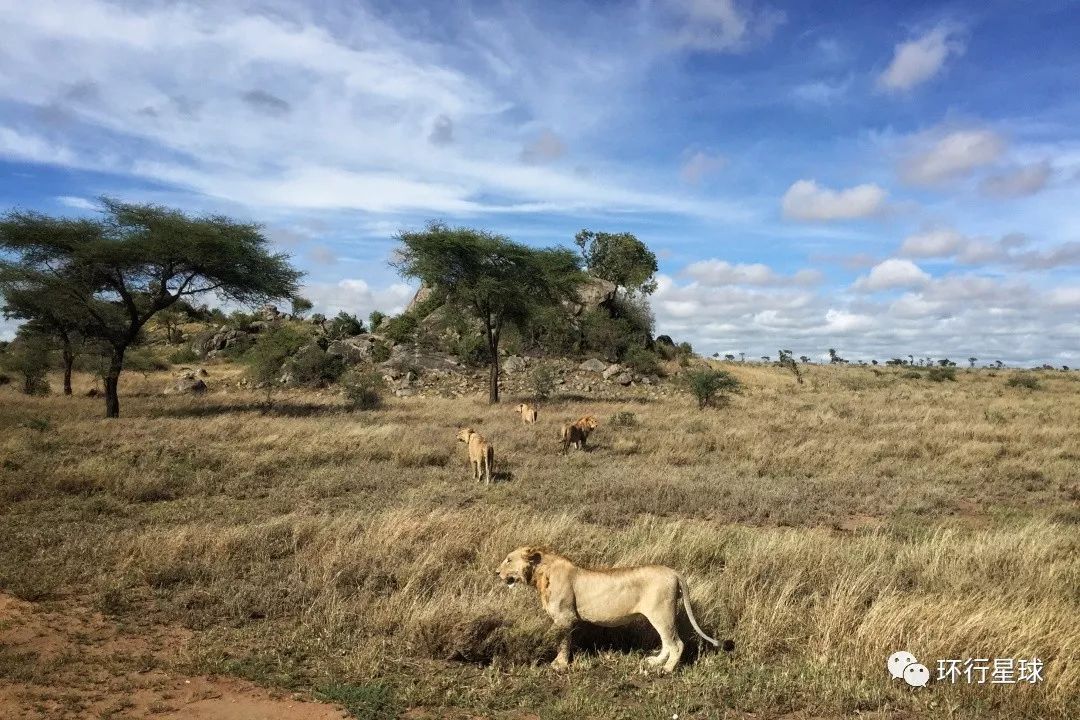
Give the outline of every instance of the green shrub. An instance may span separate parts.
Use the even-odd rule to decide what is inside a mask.
[[[1036,377],[1029,375],[1014,374],[1005,382],[1008,387],[1022,388],[1030,390],[1035,390],[1040,389],[1041,385]]]
[[[660,360],[656,353],[640,347],[632,347],[626,351],[623,357],[623,363],[640,374],[645,375],[655,375],[659,373],[660,369]]]
[[[483,337],[473,333],[466,332],[458,335],[452,346],[452,352],[459,361],[470,367],[482,367],[488,363],[489,355],[486,343]]]
[[[285,362],[295,354],[308,342],[307,338],[289,325],[282,325],[260,335],[244,359],[248,366],[248,375],[251,380],[266,387],[268,401],[273,388],[279,385]]]
[[[3,357],[4,369],[23,376],[23,392],[28,395],[48,395],[50,387],[47,378],[47,372],[53,362],[53,347],[49,337],[35,333],[20,334],[8,347]]]
[[[395,342],[410,342],[414,340],[419,323],[417,317],[409,313],[404,313],[384,321],[380,328],[380,333],[386,338]]]
[[[374,310],[369,315],[369,326],[373,332],[376,332],[386,318],[385,314],[377,310]]]
[[[345,398],[347,407],[351,410],[369,410],[379,408],[382,404],[382,394],[385,389],[385,384],[381,375],[376,371],[354,369],[345,375],[342,381],[342,393]]]
[[[948,366],[932,367],[927,371],[927,379],[934,382],[956,381],[956,371],[954,367]]]
[[[189,346],[184,346],[171,354],[168,359],[171,364],[178,365],[194,363],[200,359],[197,353]]]
[[[536,400],[545,400],[551,396],[555,387],[555,380],[553,374],[547,367],[539,366],[532,371],[529,376],[529,384]]]
[[[390,359],[392,353],[390,348],[387,344],[377,341],[373,343],[371,353],[372,360],[376,363],[384,362]]]
[[[612,415],[609,420],[609,425],[613,427],[632,427],[638,425],[638,420],[635,413],[628,411],[621,411]]]
[[[151,372],[167,370],[169,366],[168,362],[162,360],[152,353],[149,349],[143,348],[134,348],[129,350],[125,353],[124,362],[124,369],[141,373],[145,375]]]
[[[901,374],[901,378],[912,379],[921,379],[923,375],[919,372],[914,370],[909,370]]]
[[[732,375],[726,371],[707,368],[687,372],[684,377],[684,383],[689,393],[693,395],[697,402],[700,409],[717,403],[718,398],[726,398],[727,394],[741,392],[741,383]]]
[[[355,336],[364,333],[364,328],[362,322],[352,314],[342,311],[332,319],[327,322],[324,327],[327,338],[331,340],[337,340]]]
[[[320,700],[337,704],[343,707],[357,720],[386,720],[398,717],[401,710],[394,700],[392,689],[381,682],[361,685],[338,684],[321,687],[314,694]]]
[[[302,348],[291,357],[287,359],[283,365],[283,370],[290,378],[291,384],[308,387],[324,387],[336,381],[346,369],[343,358],[328,354],[323,348],[316,344],[308,344]]]

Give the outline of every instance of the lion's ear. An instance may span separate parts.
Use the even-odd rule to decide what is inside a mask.
[[[530,565],[536,565],[540,563],[542,559],[542,554],[540,550],[534,548],[530,548],[527,553],[526,557],[527,561]]]

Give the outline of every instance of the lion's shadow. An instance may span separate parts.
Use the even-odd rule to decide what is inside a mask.
[[[641,653],[654,654],[661,648],[660,636],[646,619],[641,618],[629,624],[617,627],[605,627],[582,622],[575,627],[573,638],[574,651],[576,655],[610,652],[629,654]],[[679,634],[684,643],[684,650],[680,663],[689,665],[695,663],[704,652],[724,650],[731,653],[735,648],[733,640],[722,640],[720,648],[714,648],[697,635],[685,614],[680,613],[678,623]]]

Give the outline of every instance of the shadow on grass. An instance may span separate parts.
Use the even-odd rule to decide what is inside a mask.
[[[582,623],[574,630],[573,646],[577,654],[595,654],[603,652],[615,652],[631,654],[644,651],[648,654],[654,654],[660,650],[660,642],[658,634],[646,620],[642,619],[629,625],[618,627],[605,627]],[[680,612],[678,624],[679,634],[684,642],[684,650],[680,661],[680,665],[692,665],[703,654],[710,652],[734,652],[735,646],[733,640],[721,640],[720,648],[714,648],[695,633],[684,613]]]
[[[271,417],[301,417],[350,415],[349,411],[342,407],[327,404],[284,401],[276,402],[269,406],[263,403],[213,403],[167,407],[147,414],[158,417],[193,418],[210,417],[238,413],[247,413],[263,415]]]

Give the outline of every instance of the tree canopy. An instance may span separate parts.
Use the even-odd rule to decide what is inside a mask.
[[[102,339],[112,354],[106,379],[106,415],[113,418],[119,415],[117,384],[125,352],[151,317],[181,300],[209,292],[242,305],[294,297],[301,274],[290,266],[287,255],[271,253],[258,225],[234,221],[221,215],[191,216],[180,211],[151,204],[133,204],[102,197],[102,218],[56,218],[34,212],[12,211],[0,220],[0,290],[6,298],[23,296],[48,297],[70,317],[78,317],[79,329],[86,336]]]
[[[400,233],[398,239],[401,244],[393,264],[403,276],[417,279],[437,292],[450,304],[475,316],[483,326],[491,368],[489,401],[498,402],[498,348],[501,332],[508,323],[521,324],[538,310],[571,298],[583,277],[576,254],[565,248],[534,249],[512,241],[504,236],[468,228],[453,228],[441,223],[432,223],[421,231]]]
[[[616,233],[596,232],[584,229],[575,235],[575,242],[581,250],[588,271],[595,276],[609,281],[631,294],[640,293],[646,295],[655,292],[657,285],[654,277],[658,269],[656,255],[632,233]]]

